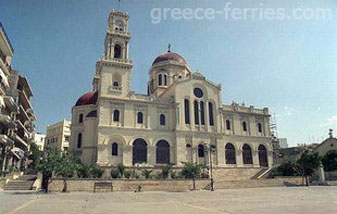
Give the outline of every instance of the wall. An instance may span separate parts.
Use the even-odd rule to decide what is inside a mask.
[[[115,180],[107,179],[67,179],[67,187],[69,192],[76,191],[80,191],[93,192],[94,182],[112,182],[115,191],[135,191],[138,185],[142,186],[142,191],[189,191],[192,187],[192,180],[131,180],[119,179]],[[285,184],[300,185],[302,184],[302,179],[299,177],[280,177],[273,179],[249,180],[223,181],[215,182],[215,188],[221,189],[238,188],[248,188],[267,187],[284,186]],[[63,187],[63,179],[56,178],[52,180],[49,186],[49,191],[54,192],[58,192],[62,191]],[[208,186],[210,180],[196,180],[196,189],[199,190],[204,188]]]

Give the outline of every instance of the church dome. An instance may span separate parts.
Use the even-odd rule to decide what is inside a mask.
[[[154,65],[161,62],[169,61],[173,61],[183,64],[187,64],[184,58],[178,54],[172,52],[169,52],[162,54],[157,57],[152,64],[153,65]]]
[[[98,91],[93,91],[86,93],[79,98],[76,103],[75,106],[80,106],[85,105],[96,104],[98,97]]]

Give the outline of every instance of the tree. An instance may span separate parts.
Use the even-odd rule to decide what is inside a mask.
[[[316,152],[311,152],[313,151],[305,150],[301,155],[296,161],[298,165],[298,169],[297,169],[305,180],[306,182],[306,186],[310,185],[309,184],[308,180],[308,176],[312,176],[313,172],[319,167],[321,163],[321,159],[320,155]]]
[[[186,178],[191,178],[193,182],[193,190],[195,190],[196,189],[195,184],[195,179],[196,177],[200,177],[201,172],[203,168],[203,166],[201,165],[188,162],[183,162],[184,166],[181,172],[181,175]]]
[[[333,171],[337,170],[337,150],[332,150],[330,151],[329,151],[324,155],[322,159],[322,163],[324,167],[324,170],[327,171]]]
[[[32,169],[36,169],[36,168],[39,164],[42,156],[43,154],[43,152],[39,150],[38,146],[34,143],[31,143],[30,146],[30,152],[31,152],[28,158],[30,159],[28,160],[31,160],[30,166]]]
[[[63,153],[53,148],[49,147],[46,150],[46,152],[45,157],[41,160],[37,167],[38,170],[42,171],[43,177],[42,185],[45,189],[47,193],[48,191],[48,185],[54,175],[61,176],[64,178],[64,186],[63,191],[67,191],[67,189],[66,178],[71,177],[75,174],[77,169],[78,169],[78,164],[80,164],[80,160],[71,155],[67,153]]]
[[[55,167],[55,173],[57,176],[61,176],[63,179],[64,186],[62,192],[67,192],[67,185],[66,178],[68,178],[73,177],[73,176],[76,172],[80,163],[80,161],[76,158],[68,153],[62,153],[61,156],[60,162],[57,163]]]

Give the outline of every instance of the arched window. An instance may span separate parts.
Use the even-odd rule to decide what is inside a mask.
[[[253,163],[252,158],[252,154],[251,147],[249,145],[245,144],[244,144],[242,148],[243,162],[243,164],[251,164]]]
[[[162,84],[162,74],[159,74],[158,77],[158,85],[161,86]]]
[[[198,125],[199,125],[199,110],[198,101],[194,101],[194,110],[195,124]]]
[[[79,123],[82,123],[83,121],[83,114],[80,114],[79,117]]]
[[[120,114],[119,110],[114,110],[113,115],[113,121],[115,122],[119,122],[120,121],[119,116],[120,118]]]
[[[204,106],[204,102],[202,101],[200,101],[200,107],[201,121],[201,125],[205,125],[205,119]]]
[[[209,107],[208,105],[209,109],[209,122],[210,126],[214,126],[214,120],[213,109],[213,105],[210,101],[209,103]]]
[[[83,134],[79,133],[77,139],[77,148],[81,148],[82,144],[82,135]]]
[[[205,155],[204,146],[200,144],[199,146],[198,144],[198,156],[201,157],[205,157]]]
[[[143,113],[142,112],[138,112],[137,115],[137,122],[138,124],[142,124],[143,122]]]
[[[118,144],[117,143],[113,143],[112,146],[112,156],[118,156]]]
[[[160,125],[165,126],[166,122],[165,115],[164,114],[160,114]]]
[[[231,124],[230,120],[226,120],[226,128],[227,130],[231,130]]]
[[[167,76],[168,75],[164,74],[164,85],[167,86]]]
[[[116,81],[114,81],[113,84],[114,87],[118,87],[119,85],[120,84]]]
[[[243,131],[247,131],[247,124],[244,120],[244,122],[242,122],[242,127]]]
[[[191,146],[192,145],[188,144],[187,143],[186,148],[191,148]]]
[[[262,133],[262,124],[260,123],[257,124],[258,128],[258,132],[261,133]]]
[[[185,120],[185,124],[190,124],[190,110],[189,101],[190,100],[186,99],[184,101],[184,108]]]
[[[146,163],[147,161],[147,144],[144,139],[138,138],[133,143],[133,164],[138,163]]]
[[[268,167],[267,152],[266,147],[263,145],[259,145],[258,149],[259,159],[259,163],[261,167]]]
[[[229,143],[227,143],[225,147],[225,152],[226,164],[236,164],[236,160],[235,147],[234,148],[233,144]]]
[[[168,142],[164,140],[160,140],[156,145],[156,163],[161,164],[169,164],[170,162],[170,146]]]
[[[114,58],[121,58],[121,55],[122,49],[120,45],[116,44],[114,47]]]

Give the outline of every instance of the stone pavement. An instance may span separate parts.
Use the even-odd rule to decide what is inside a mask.
[[[237,189],[217,190],[213,192],[207,191],[179,192],[143,192],[139,193],[129,192],[99,193],[82,193],[78,192],[68,193],[36,194],[29,194],[29,192],[20,192],[22,193],[0,191],[0,213],[19,214],[42,214],[53,213],[57,214],[70,213],[82,213],[86,214],[105,213],[123,214],[127,213],[148,214],[170,214],[172,213],[177,214],[184,213],[188,214],[211,213],[225,213],[250,214],[257,213],[261,214],[296,213],[310,214],[323,213],[336,213],[337,207],[337,187],[286,187],[264,188]]]

